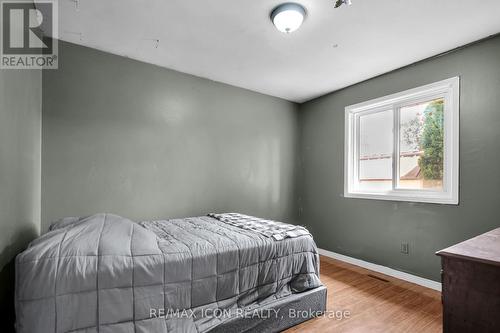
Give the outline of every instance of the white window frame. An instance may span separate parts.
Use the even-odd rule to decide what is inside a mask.
[[[345,107],[345,155],[344,178],[344,197],[355,198],[447,204],[459,204],[459,103],[460,81],[459,77],[454,77],[449,79],[361,103]],[[397,186],[399,179],[399,159],[398,155],[399,149],[399,116],[401,107],[438,98],[444,98],[444,152],[443,190],[439,191],[428,189],[402,189]],[[359,115],[391,109],[393,111],[394,129],[392,189],[387,191],[363,191],[355,188],[355,183],[359,162],[357,145],[359,141]]]

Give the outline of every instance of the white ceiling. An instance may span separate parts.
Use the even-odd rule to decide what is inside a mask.
[[[334,9],[334,0],[295,0],[307,8],[307,16],[303,25],[299,30],[289,35],[278,32],[270,22],[269,15],[274,7],[286,0],[78,0],[59,0],[59,37],[63,40],[256,91],[298,102],[302,102],[496,33],[500,32],[500,0],[468,1],[464,0],[352,0],[352,6]]]

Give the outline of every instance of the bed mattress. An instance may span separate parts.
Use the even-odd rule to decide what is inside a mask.
[[[16,328],[19,333],[30,332],[207,332],[247,314],[269,316],[273,313],[259,313],[258,310],[283,299],[320,287],[318,253],[312,237],[308,235],[278,240],[255,231],[241,228],[208,216],[136,223],[125,218],[109,214],[98,214],[87,218],[66,220],[54,226],[53,230],[31,243],[28,249],[16,257]]]

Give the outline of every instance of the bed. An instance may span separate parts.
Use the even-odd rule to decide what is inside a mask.
[[[18,333],[55,332],[138,332],[277,332],[320,314],[326,309],[326,289],[319,280],[319,256],[312,237],[302,228],[237,214],[214,214],[208,216],[136,223],[123,217],[109,214],[98,214],[84,218],[67,218],[53,225],[51,231],[32,242],[28,249],[16,257],[16,328]]]

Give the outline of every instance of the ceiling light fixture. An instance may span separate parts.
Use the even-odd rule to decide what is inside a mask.
[[[277,29],[282,32],[286,33],[290,33],[298,29],[301,25],[304,19],[306,12],[304,7],[299,4],[295,3],[285,3],[276,7],[271,13],[271,20]]]

